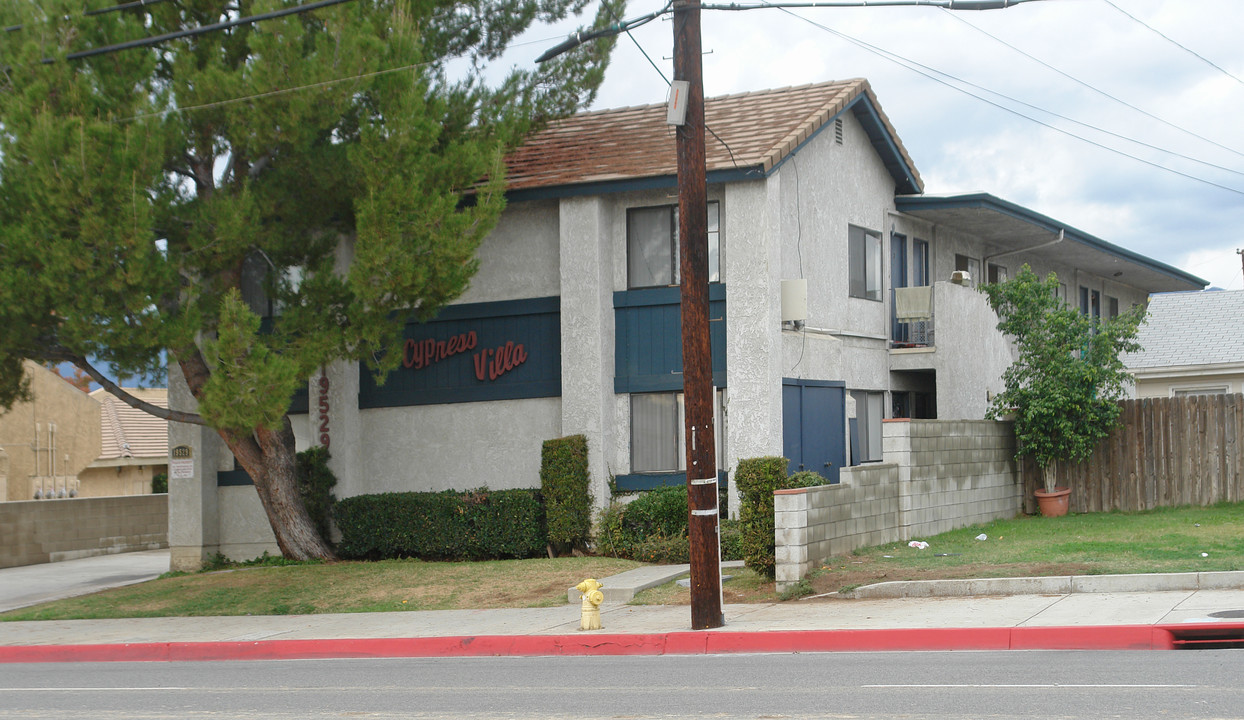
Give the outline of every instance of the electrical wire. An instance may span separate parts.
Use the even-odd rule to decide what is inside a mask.
[[[1110,0],[1103,0],[1106,4],[1110,6],[1120,13],[1154,33],[1158,35],[1168,42],[1190,54],[1240,84],[1244,85],[1244,80],[1211,61],[1187,47],[1183,45],[1124,10]]]
[[[257,15],[237,18],[205,26],[180,30],[164,34],[67,54],[64,59],[75,60],[131,49],[154,46],[170,40],[196,36],[227,29],[238,26],[282,17],[294,14],[299,14],[322,8],[345,3],[354,0],[320,0],[308,4],[285,8]],[[48,65],[56,60],[46,57],[42,62]]]
[[[1025,57],[1089,90],[1187,135],[1244,158],[1244,153],[1210,139],[1191,131],[1106,92],[1078,78],[1067,73],[1020,49],[967,20],[960,15],[943,9],[945,14]],[[1226,169],[1209,163],[1202,163],[1221,169]]]
[[[778,9],[819,29],[835,36],[938,83],[1006,112],[1051,130],[1107,151],[1169,173],[1239,195],[1244,195],[1244,190],[1232,187],[1190,174],[1147,160],[1076,134],[959,87],[936,76],[933,73],[945,76],[965,85],[972,85],[968,82],[900,56],[840,32],[809,18],[797,14],[785,8],[773,5]],[[1001,93],[988,92],[1005,98]]]

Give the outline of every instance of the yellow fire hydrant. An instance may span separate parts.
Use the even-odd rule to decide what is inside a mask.
[[[604,596],[600,589],[603,585],[595,579],[587,578],[575,587],[581,593],[582,601],[580,630],[596,630],[602,627],[599,607],[603,601]]]

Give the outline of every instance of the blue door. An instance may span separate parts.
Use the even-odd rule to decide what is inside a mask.
[[[799,380],[788,379],[783,381],[783,451],[789,462],[788,473],[808,470],[819,472],[830,483],[838,483],[840,468],[846,463],[845,444],[845,385],[840,382]]]

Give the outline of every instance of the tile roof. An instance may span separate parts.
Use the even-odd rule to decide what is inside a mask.
[[[167,452],[168,422],[130,406],[102,389],[90,393],[101,405],[101,453],[98,460],[113,460],[125,458],[167,458]],[[168,408],[167,390],[163,388],[153,389],[125,388],[127,392],[139,399],[163,408]]]
[[[866,80],[857,79],[751,92],[705,99],[705,123],[714,132],[706,136],[706,171],[754,169],[766,174],[813,134],[861,98],[870,110],[870,134],[879,152],[898,155],[887,160],[902,167],[917,193],[920,181],[912,162]],[[676,175],[675,131],[666,121],[666,103],[655,104],[579,114],[556,122],[537,133],[507,157],[509,191]]]
[[[1244,363],[1244,325],[1240,322],[1244,314],[1244,290],[1238,291],[1211,291],[1155,294],[1150,298],[1148,323],[1141,327],[1138,338],[1143,350],[1127,357],[1126,364],[1132,369],[1228,363]]]

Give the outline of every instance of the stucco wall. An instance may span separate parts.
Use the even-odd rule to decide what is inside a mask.
[[[882,268],[888,267],[888,219],[893,212],[894,181],[853,112],[843,114],[843,144],[837,144],[831,123],[781,166],[777,174],[780,191],[780,207],[781,279],[806,278],[808,287],[808,318],[798,343],[789,339],[783,343],[783,367],[787,376],[812,379],[845,381],[849,389],[884,389],[889,386],[884,357],[888,336],[888,298],[878,301],[849,297],[848,236],[850,225],[870,230],[882,235]],[[823,353],[834,354],[829,358],[818,357]],[[769,300],[777,305],[777,294]]]
[[[561,404],[557,397],[477,403],[363,410],[360,414],[362,434],[370,448],[384,449],[366,453],[362,458],[362,472],[368,493],[411,491],[465,490],[485,486],[496,489],[540,487],[539,474],[542,442],[562,435]]]
[[[60,561],[109,554],[167,547],[169,496],[162,495],[30,501],[22,501],[0,504],[0,568]]]
[[[33,399],[29,402],[18,403],[0,416],[0,446],[8,456],[7,487],[0,500],[19,501],[32,499],[36,488],[64,488],[66,481],[76,483],[75,477],[99,456],[101,450],[100,405],[96,400],[70,385],[54,373],[30,361],[22,364],[30,380],[30,387]]]
[[[166,465],[122,465],[124,466],[88,468],[79,474],[79,497],[105,497],[110,496],[152,494],[152,478],[156,473],[166,472]]]
[[[948,420],[964,419],[977,420],[985,418],[992,394],[1000,393],[1004,388],[1002,375],[1016,357],[1012,345],[996,328],[997,316],[989,306],[986,295],[974,289],[946,282],[939,282],[934,285],[936,341],[934,361],[937,377],[937,410],[939,419]]]

